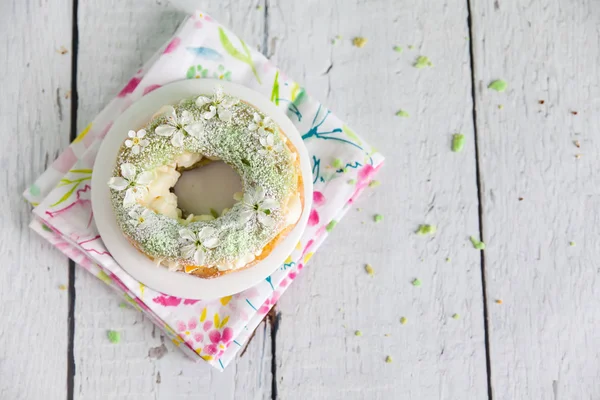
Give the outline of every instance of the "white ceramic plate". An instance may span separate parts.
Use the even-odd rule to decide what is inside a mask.
[[[296,128],[286,115],[267,99],[257,92],[242,86],[223,81],[201,79],[176,82],[162,87],[148,94],[132,105],[117,119],[103,141],[94,164],[92,179],[92,204],[95,222],[104,243],[111,254],[121,267],[136,279],[153,289],[169,295],[192,299],[211,299],[235,294],[256,284],[267,277],[279,267],[295,248],[306,226],[312,201],[312,173],[308,154],[301,137]],[[304,208],[298,223],[285,239],[263,260],[250,268],[211,279],[204,279],[178,272],[171,272],[163,267],[158,267],[143,254],[136,250],[125,238],[117,224],[110,200],[109,190],[107,183],[111,176],[119,149],[125,139],[129,130],[142,128],[160,107],[167,104],[176,104],[182,99],[202,94],[211,95],[217,85],[221,85],[226,93],[250,103],[270,117],[281,127],[298,151],[304,184]]]

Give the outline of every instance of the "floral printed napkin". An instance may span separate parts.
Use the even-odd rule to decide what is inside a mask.
[[[23,195],[35,206],[31,227],[70,258],[123,295],[131,305],[143,312],[166,333],[173,343],[192,358],[205,360],[216,368],[223,369],[232,359],[254,330],[348,209],[358,194],[367,186],[384,158],[329,111],[259,53],[249,48],[241,39],[205,14],[197,12],[184,21],[173,38],[143,66],[119,93]],[[313,204],[307,228],[295,250],[280,268],[258,285],[235,295],[213,300],[193,300],[169,296],[153,290],[130,276],[117,264],[104,246],[93,220],[90,197],[90,183],[94,160],[100,144],[114,121],[129,105],[154,89],[174,81],[198,78],[216,78],[237,82],[266,95],[286,113],[301,133],[311,159],[314,184]]]

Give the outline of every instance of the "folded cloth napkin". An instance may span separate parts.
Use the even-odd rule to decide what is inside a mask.
[[[131,305],[143,312],[166,333],[173,343],[192,358],[204,360],[221,370],[229,363],[257,326],[351,205],[356,196],[367,186],[384,158],[324,107],[259,53],[250,49],[243,41],[204,13],[197,12],[184,21],[173,38],[143,66],[119,93],[23,195],[35,206],[31,227],[74,261],[125,296]],[[295,250],[280,268],[258,285],[235,295],[213,300],[193,300],[165,295],[149,288],[126,273],[115,261],[104,246],[93,220],[90,197],[90,183],[94,161],[100,144],[116,118],[132,103],[156,88],[174,81],[197,78],[216,78],[237,82],[264,94],[286,113],[301,133],[311,159],[314,184],[313,204],[307,228]]]

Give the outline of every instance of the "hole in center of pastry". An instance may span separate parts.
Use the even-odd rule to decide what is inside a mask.
[[[224,162],[220,161],[214,161],[200,167],[181,172],[181,175],[174,187],[174,192],[177,197],[177,203],[179,208],[187,215],[191,214],[198,215],[211,215],[216,211],[220,216],[224,208],[230,208],[237,202],[234,199],[234,193],[242,191],[242,185],[240,177],[236,171]]]

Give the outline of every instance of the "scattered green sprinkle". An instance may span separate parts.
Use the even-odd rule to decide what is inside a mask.
[[[256,8],[256,10],[261,10],[262,8],[262,6],[261,5],[257,5]]]
[[[108,330],[110,331],[107,331],[107,336],[110,342],[114,344],[116,344],[120,342],[120,333],[116,331],[112,330]]]
[[[365,267],[365,271],[371,276],[373,276],[375,272],[373,268],[370,264],[366,264]]]
[[[125,302],[121,302],[119,305],[120,308],[127,308],[127,303]]]
[[[395,52],[402,53],[403,49],[401,46],[394,46],[393,49]]]
[[[388,333],[384,334],[385,337],[389,337],[392,336]]]
[[[422,68],[429,67],[433,66],[432,62],[430,61],[428,57],[424,56],[419,56],[413,66],[417,68]]]
[[[409,50],[411,50],[415,47],[413,45],[409,45],[407,46]]]
[[[330,221],[326,227],[326,231],[329,232],[331,232],[333,230],[337,223],[337,221],[333,220],[331,221]]]
[[[335,45],[336,44],[343,38],[339,35],[336,35],[331,41],[331,43]]]
[[[67,286],[62,284],[61,283],[58,287],[59,290],[63,291],[67,290]]]
[[[404,110],[400,109],[402,110],[397,111],[395,115],[400,117],[404,117],[408,118],[410,116],[408,112]]]
[[[435,234],[437,230],[436,226],[432,225],[425,224],[421,224],[418,228],[416,232],[419,235]]]
[[[454,152],[458,152],[462,151],[463,148],[465,143],[465,135],[458,133],[453,135],[452,142],[452,151]]]
[[[420,287],[422,283],[418,278],[416,278],[412,281],[412,285],[416,287]]]
[[[577,244],[573,241],[570,241],[569,244],[570,246],[574,246]]]
[[[373,218],[374,222],[378,223],[382,221],[383,220],[383,216],[380,214],[375,214]]]
[[[472,243],[474,248],[478,250],[484,250],[486,246],[485,243],[479,240],[473,236],[471,236],[470,239],[471,243]]]
[[[391,356],[388,355],[385,360],[386,363],[392,363],[392,361],[393,361]]]
[[[404,316],[400,318],[400,323],[403,325],[405,325],[407,322],[408,321],[406,317],[404,317]]]
[[[360,212],[362,211],[362,207],[361,209],[360,207],[356,209],[359,213]]]
[[[499,108],[500,110],[504,108],[505,107],[501,104],[499,104],[498,106],[498,110]]]
[[[216,209],[210,208],[210,213],[215,219],[219,217],[219,213],[215,210]]]
[[[333,162],[332,165],[334,168],[339,169],[343,167],[343,163],[340,158],[336,158]]]
[[[501,80],[495,80],[491,82],[487,87],[498,92],[503,92],[506,90],[507,86],[507,82],[503,80],[499,79]]]
[[[355,336],[362,336],[362,332],[360,330],[356,330],[355,332]]]
[[[351,179],[346,182],[351,185],[352,185],[356,184],[356,180],[355,179]]]
[[[456,313],[452,315],[452,318],[456,320],[460,318],[460,315]]]
[[[353,45],[359,48],[360,48],[364,47],[367,43],[368,40],[366,38],[362,37],[355,37],[353,40]]]
[[[445,261],[448,262],[452,261],[451,260],[450,256],[449,258],[448,256]]]
[[[369,184],[369,187],[374,188],[380,186],[381,183],[380,182],[376,180],[372,180]]]

